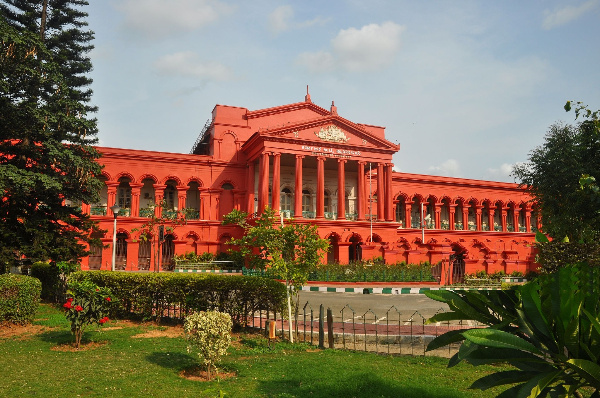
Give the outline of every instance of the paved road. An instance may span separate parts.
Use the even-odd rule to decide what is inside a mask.
[[[398,310],[401,314],[401,319],[406,320],[412,318],[416,321],[420,318],[419,313],[423,318],[428,318],[439,312],[448,310],[447,305],[430,299],[423,294],[407,294],[397,295],[373,294],[318,292],[301,291],[300,296],[300,317],[302,317],[302,310],[306,304],[307,316],[310,316],[310,308],[312,307],[315,318],[317,318],[320,304],[324,305],[325,311],[331,307],[335,321],[341,321],[341,311],[344,307],[344,321],[352,317],[352,309],[356,319],[361,319],[366,314],[366,319],[374,319],[373,313],[379,318],[385,317],[398,319]]]

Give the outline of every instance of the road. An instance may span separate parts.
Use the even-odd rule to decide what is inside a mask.
[[[301,291],[300,296],[300,319],[303,314],[304,307],[309,318],[311,306],[315,318],[318,318],[319,306],[323,303],[325,311],[330,307],[335,321],[342,321],[342,314],[340,310],[344,309],[344,321],[351,317],[354,309],[354,319],[361,319],[366,315],[366,319],[380,319],[384,317],[397,319],[399,311],[402,320],[415,319],[428,318],[439,312],[449,310],[447,305],[428,298],[421,294],[403,294],[399,295],[377,294],[344,293],[324,292],[315,292]]]

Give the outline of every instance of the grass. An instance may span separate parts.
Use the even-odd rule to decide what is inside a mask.
[[[278,342],[269,347],[265,339],[258,335],[241,334],[221,364],[221,370],[237,373],[237,377],[209,382],[192,381],[178,376],[181,371],[198,365],[197,357],[187,352],[184,338],[178,337],[133,338],[141,333],[156,332],[166,328],[150,324],[135,324],[115,321],[108,326],[122,328],[106,330],[91,329],[84,334],[83,342],[101,342],[93,349],[76,352],[55,351],[51,348],[74,341],[61,310],[42,304],[34,325],[39,333],[20,334],[0,339],[0,396],[83,397],[299,397],[434,397],[493,397],[502,390],[486,391],[468,390],[468,386],[476,379],[497,369],[491,366],[474,368],[463,364],[447,370],[447,359],[431,357],[397,357],[338,350],[319,350],[304,344],[293,345],[286,342]]]

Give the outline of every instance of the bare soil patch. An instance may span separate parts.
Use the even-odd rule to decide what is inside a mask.
[[[47,330],[48,328],[47,326],[35,325],[32,324],[24,325],[8,324],[0,325],[0,339],[3,339],[16,337],[21,339],[25,339],[30,338],[35,335],[39,334]]]
[[[101,341],[97,342],[86,342],[80,343],[80,347],[78,348],[75,347],[75,343],[60,344],[51,348],[52,351],[67,352],[72,352],[87,351],[91,350],[96,349],[105,345],[109,343],[106,341]]]
[[[179,372],[179,376],[193,381],[205,382],[215,380],[224,380],[238,376],[235,372],[220,372],[212,374],[212,379],[208,379],[208,374],[205,370],[198,366],[186,369]]]
[[[163,329],[158,329],[150,330],[146,332],[131,336],[133,338],[154,338],[159,337],[176,338],[180,338],[184,335],[182,327],[167,327]]]

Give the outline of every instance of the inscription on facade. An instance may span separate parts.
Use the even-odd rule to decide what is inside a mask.
[[[306,151],[310,151],[312,156],[321,156],[337,158],[349,159],[353,156],[360,156],[362,152],[357,151],[317,146],[309,146],[303,145],[301,148]]]
[[[333,142],[347,142],[351,139],[347,137],[342,130],[335,126],[327,126],[329,127],[319,129],[319,132],[315,132],[315,135],[324,141]]]

